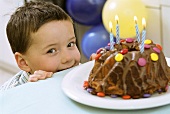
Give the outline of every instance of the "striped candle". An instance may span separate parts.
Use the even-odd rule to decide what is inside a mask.
[[[120,43],[119,30],[119,26],[118,21],[119,19],[117,15],[115,16],[116,26],[116,44],[119,44]]]
[[[140,34],[137,22],[137,18],[138,17],[134,16],[135,26],[136,31],[136,35],[138,43],[140,42]]]
[[[142,18],[142,23],[143,27],[142,36],[141,44],[140,51],[142,54],[144,51],[144,45],[146,34],[146,29],[145,31],[146,25],[146,23],[145,18]]]
[[[110,50],[114,50],[114,36],[112,32],[112,27],[113,29],[112,24],[112,22],[110,20],[109,24],[110,30]]]

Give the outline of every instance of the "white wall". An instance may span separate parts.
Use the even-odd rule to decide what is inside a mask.
[[[0,67],[5,67],[5,68],[7,67],[12,70],[14,71],[19,69],[18,68],[14,59],[14,57],[9,45],[8,41],[6,37],[6,25],[9,19],[10,15],[18,6],[23,4],[22,0],[1,0],[0,3],[0,28],[1,26],[0,31]]]

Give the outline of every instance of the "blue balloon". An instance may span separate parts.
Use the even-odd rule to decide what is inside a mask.
[[[79,23],[85,25],[96,25],[102,23],[102,11],[104,4],[107,1],[105,0],[67,0],[66,3],[66,9],[69,14],[73,19],[74,20]]]
[[[82,39],[81,45],[82,51],[86,58],[89,59],[92,53],[96,53],[96,52],[99,48],[107,46],[107,45],[110,41],[109,34],[104,27],[103,24],[99,24],[101,25],[95,26],[89,30],[85,33]]]

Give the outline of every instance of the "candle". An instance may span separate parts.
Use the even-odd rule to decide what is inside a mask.
[[[114,50],[114,37],[112,31],[112,22],[110,20],[109,24],[110,32],[110,50]]]
[[[142,35],[141,47],[140,52],[143,53],[144,51],[144,45],[146,34],[146,23],[145,18],[142,18],[142,24],[143,28]]]
[[[120,43],[119,32],[119,26],[118,21],[119,19],[117,15],[115,16],[116,26],[116,43],[119,44]]]
[[[140,42],[140,34],[137,22],[137,18],[138,17],[134,16],[135,26],[136,31],[136,35],[138,43]]]

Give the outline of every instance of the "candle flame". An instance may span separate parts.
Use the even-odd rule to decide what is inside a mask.
[[[137,25],[137,18],[138,17],[134,16],[134,20]]]
[[[117,23],[118,25],[119,18],[117,14],[115,17],[116,24]]]
[[[143,29],[147,28],[146,27],[146,22],[145,18],[142,18],[142,21]]]
[[[110,20],[109,25],[109,27],[111,30],[112,33],[112,26],[113,28],[112,23]]]

